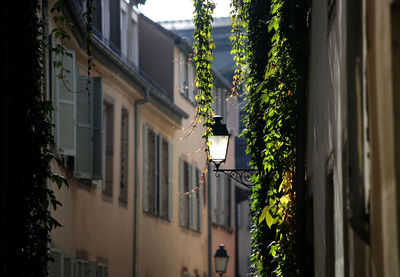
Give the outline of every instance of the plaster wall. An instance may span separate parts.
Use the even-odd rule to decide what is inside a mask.
[[[51,213],[64,226],[52,232],[52,246],[62,250],[70,256],[108,264],[109,276],[133,276],[133,227],[134,201],[133,197],[134,185],[134,172],[133,167],[134,159],[134,130],[133,126],[134,118],[134,108],[133,104],[140,94],[117,75],[107,69],[101,62],[94,59],[98,72],[92,72],[92,76],[100,76],[99,71],[103,79],[103,93],[105,98],[112,99],[114,107],[114,146],[113,169],[113,194],[111,198],[103,195],[101,180],[94,186],[81,184],[77,179],[73,178],[64,170],[53,164],[54,169],[68,178],[70,184],[69,189],[64,187],[60,190],[55,189],[56,198],[64,205]],[[120,203],[118,198],[119,192],[120,164],[120,158],[121,110],[123,105],[128,110],[129,116],[128,168],[129,166],[127,191],[128,191],[127,205]],[[73,37],[66,47],[68,49],[73,49],[76,54],[76,59],[79,69],[79,74],[85,76],[87,72],[87,56],[85,50],[81,49]]]
[[[312,1],[311,45],[309,80],[309,92],[307,98],[307,162],[306,177],[308,181],[308,197],[312,197],[313,201],[314,251],[314,276],[331,276],[334,271],[336,276],[344,276],[343,214],[343,208],[344,170],[342,166],[345,152],[346,132],[346,96],[345,92],[346,82],[345,70],[346,66],[346,29],[346,11],[343,1],[336,1],[335,14],[329,19],[328,14],[328,1]],[[328,215],[326,211],[333,208],[334,226],[327,226]],[[328,236],[334,233],[334,249],[329,249]],[[333,191],[333,207],[327,207],[328,198]],[[328,182],[327,177],[331,171],[333,175],[333,182]],[[335,261],[330,266],[331,261]]]

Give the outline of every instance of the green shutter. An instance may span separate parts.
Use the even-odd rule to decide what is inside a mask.
[[[61,58],[62,62],[62,68],[54,68],[55,72],[55,82],[53,83],[55,92],[55,115],[56,119],[55,123],[56,129],[56,148],[57,152],[64,155],[75,156],[76,152],[76,103],[77,81],[75,61],[75,51],[67,50],[65,55]],[[62,72],[63,78],[60,78]]]
[[[171,221],[172,221],[172,212],[173,212],[172,208],[173,204],[172,200],[173,184],[173,165],[172,156],[173,158],[172,149],[172,143],[168,142],[168,206],[168,220]]]
[[[147,212],[149,211],[148,202],[148,127],[145,125],[143,125],[143,209],[146,213]]]
[[[105,159],[104,150],[104,145],[103,122],[103,89],[102,85],[103,81],[101,77],[97,77],[92,79],[93,83],[93,100],[92,104],[93,110],[93,175],[92,179],[102,179],[104,175],[103,173],[104,167],[104,157]]]
[[[186,197],[184,190],[184,162],[181,157],[179,160],[179,223],[182,227],[183,226],[185,225],[184,210],[184,197]]]
[[[74,166],[75,164],[74,176],[79,178],[90,179],[92,178],[93,168],[93,143],[92,139],[93,135],[93,82],[88,83],[88,79],[80,75],[78,83],[77,104],[77,118],[76,145],[77,149]]]

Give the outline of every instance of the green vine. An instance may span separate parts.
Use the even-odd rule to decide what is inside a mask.
[[[209,138],[212,134],[212,126],[214,122],[213,117],[212,105],[213,101],[212,91],[213,85],[213,76],[211,70],[211,66],[214,59],[212,52],[215,47],[215,45],[211,36],[211,25],[213,20],[212,15],[215,5],[212,0],[194,0],[194,5],[195,9],[194,14],[194,23],[195,27],[194,36],[194,43],[193,47],[194,51],[193,60],[195,62],[196,70],[195,85],[198,89],[198,93],[195,97],[197,104],[195,121],[200,122],[204,119],[203,126],[206,130],[202,137],[205,141],[205,150],[208,159],[209,156]]]
[[[244,73],[243,70],[245,66],[246,60],[246,45],[247,37],[244,31],[248,28],[247,22],[244,17],[244,6],[243,1],[239,0],[233,0],[230,4],[231,10],[230,14],[231,28],[231,32],[232,34],[229,39],[230,39],[232,47],[230,54],[234,56],[233,59],[235,63],[235,67],[233,79],[232,83],[233,85],[232,89],[231,96],[232,97],[238,96],[239,92],[241,89],[243,82]]]
[[[251,155],[250,165],[259,172],[252,177],[254,184],[251,195],[251,211],[253,219],[252,236],[252,268],[256,275],[267,276],[305,276],[305,266],[299,263],[298,231],[300,223],[296,211],[296,185],[294,181],[296,173],[296,130],[299,117],[299,99],[305,94],[307,79],[308,16],[309,4],[308,0],[231,0],[232,52],[236,67],[234,73],[232,95],[238,92],[244,82],[248,93],[248,102],[246,106],[246,128],[242,135],[246,137],[248,143],[247,153]],[[196,86],[200,88],[198,114],[203,117],[210,119],[212,98],[211,92],[212,82],[210,71],[211,42],[211,18],[209,5],[214,6],[210,1],[195,1],[195,52],[201,50],[201,56],[195,56],[196,68],[198,72]],[[208,129],[204,136],[207,145],[210,133]],[[243,72],[245,67],[249,68],[245,80]],[[205,126],[210,126],[210,120]]]

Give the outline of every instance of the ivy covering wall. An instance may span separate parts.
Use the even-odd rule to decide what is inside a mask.
[[[235,96],[243,85],[248,93],[247,97],[248,101],[245,108],[247,115],[245,119],[246,128],[242,134],[248,141],[247,153],[251,156],[251,167],[259,171],[253,177],[254,186],[251,193],[251,211],[253,222],[251,233],[252,253],[251,259],[253,272],[262,276],[306,276],[310,271],[310,265],[306,264],[305,254],[304,190],[304,171],[300,166],[304,161],[304,102],[307,86],[308,36],[309,4],[308,0],[231,0],[232,52],[236,66],[231,98]],[[198,28],[212,22],[212,18],[208,17],[203,25],[195,24],[197,37],[196,49],[212,49],[211,39],[208,31],[204,32]],[[203,79],[197,78],[200,98],[210,99],[199,103],[202,109],[207,110],[212,100],[207,90],[202,91]],[[195,23],[201,11],[207,11],[209,5],[213,5],[212,0],[196,0]],[[210,70],[211,57],[205,57],[208,61],[207,68],[195,67],[201,71]],[[205,133],[206,139],[211,133]],[[249,71],[244,73],[244,67]]]

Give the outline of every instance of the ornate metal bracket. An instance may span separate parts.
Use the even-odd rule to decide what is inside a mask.
[[[222,173],[238,182],[244,186],[248,188],[250,188],[254,185],[250,179],[257,171],[258,170],[246,169],[219,169],[219,167],[213,170],[215,172],[215,176],[218,177],[220,173]]]

